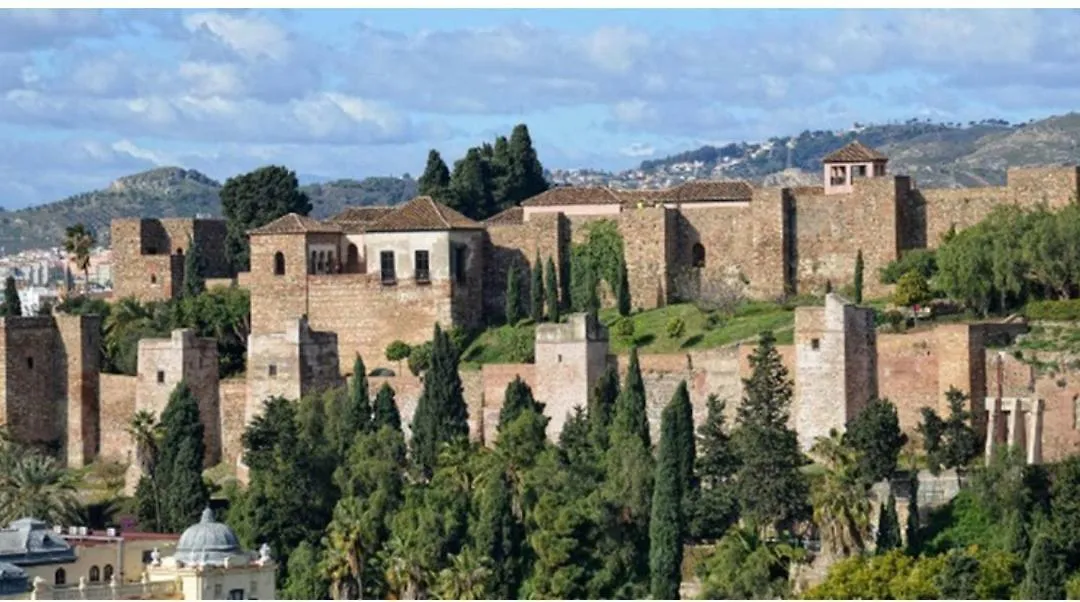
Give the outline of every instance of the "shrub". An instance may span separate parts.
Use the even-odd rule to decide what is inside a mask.
[[[723,316],[717,312],[711,312],[706,315],[704,327],[707,330],[713,330],[717,328],[722,327],[725,322],[725,320]]]
[[[386,358],[387,360],[397,362],[408,358],[412,350],[411,346],[400,340],[395,340],[388,345],[385,352]]]
[[[1070,299],[1068,300],[1057,300],[1033,301],[1026,304],[1022,312],[1024,316],[1030,320],[1065,321],[1071,321],[1080,320],[1080,299]]]
[[[625,340],[632,341],[635,333],[635,325],[633,320],[627,316],[618,320],[615,325],[615,332],[617,335]]]
[[[905,316],[899,310],[889,310],[884,313],[885,322],[895,331],[901,331],[906,322]]]
[[[673,317],[667,322],[666,329],[668,337],[675,339],[680,338],[685,332],[685,323],[683,319],[679,317]]]
[[[426,371],[430,364],[432,344],[429,341],[421,345],[412,347],[408,359],[408,365],[410,370],[415,376],[419,376],[422,372]]]
[[[937,270],[935,250],[916,249],[907,251],[897,260],[891,262],[881,269],[879,273],[881,284],[895,284],[905,273],[915,270],[928,280],[933,277]]]

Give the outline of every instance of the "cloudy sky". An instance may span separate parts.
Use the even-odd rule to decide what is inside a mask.
[[[546,167],[627,168],[646,158],[716,143],[915,117],[953,121],[996,117],[1019,120],[1066,112],[1079,106],[1080,12],[1074,11],[343,11],[208,11],[70,12],[0,10],[0,180],[0,205],[13,209],[104,186],[117,177],[164,164],[194,168],[220,180],[267,163],[285,164],[306,177],[357,177],[420,172],[429,147],[456,159],[466,147],[527,122]]]

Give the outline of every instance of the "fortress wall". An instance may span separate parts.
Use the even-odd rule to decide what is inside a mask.
[[[130,435],[126,431],[135,413],[135,397],[137,377],[133,376],[112,374],[100,374],[101,441],[99,457],[107,461],[127,462],[134,459],[134,450]]]
[[[954,226],[959,230],[975,225],[986,217],[997,206],[1014,202],[1010,189],[1003,187],[987,187],[983,188],[951,189],[931,189],[919,191],[925,202],[926,228],[926,247],[933,248],[939,247],[945,234]]]
[[[247,382],[244,376],[224,380],[219,383],[219,397],[221,445],[223,461],[230,463],[236,458],[241,457],[243,450],[242,435],[246,427],[245,418],[245,412],[247,400]]]
[[[505,310],[506,275],[511,264],[516,261],[519,269],[529,266],[530,270],[538,254],[545,267],[548,257],[554,262],[558,279],[558,267],[568,251],[567,245],[569,224],[563,216],[555,213],[532,214],[528,221],[521,224],[491,225],[487,227],[488,240],[486,247],[488,253],[484,266],[484,311],[492,315],[501,316]],[[530,296],[531,281],[526,276],[522,283],[522,293]]]
[[[675,217],[676,229],[673,274],[675,296],[682,299],[695,298],[701,293],[709,294],[710,283],[722,282],[741,290],[759,285],[758,279],[763,277],[761,266],[755,265],[755,213],[752,208],[744,205],[729,207],[720,202],[709,207],[681,209]],[[693,249],[698,243],[703,247],[705,254],[705,266],[699,270],[693,270]]]
[[[921,422],[921,408],[930,407],[937,410],[942,402],[939,398],[938,371],[938,346],[933,331],[923,331],[910,334],[879,334],[877,339],[878,361],[878,384],[880,397],[887,399],[896,406],[901,429],[912,436],[916,427]]]

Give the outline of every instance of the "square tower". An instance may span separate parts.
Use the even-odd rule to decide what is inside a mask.
[[[824,170],[824,186],[825,194],[849,193],[853,191],[855,181],[859,179],[886,177],[887,157],[881,153],[864,145],[856,140],[823,158]]]
[[[608,353],[608,330],[592,316],[584,313],[571,314],[565,323],[545,323],[537,326],[535,347],[536,399],[545,405],[545,412],[550,418],[547,428],[548,439],[557,440],[568,417],[576,406],[586,407],[591,390],[606,368]]]
[[[846,423],[864,409],[870,399],[877,396],[876,333],[872,309],[859,307],[836,294],[828,294],[824,307],[801,307],[796,310],[794,343],[796,355],[794,419],[802,450],[809,450],[817,437],[827,436],[832,428],[843,433]]]
[[[224,245],[226,230],[225,220],[177,218],[149,219],[128,218],[113,220],[111,224],[112,269],[114,298],[134,297],[141,301],[167,300],[179,296],[182,289],[185,253],[194,242],[198,247],[205,279],[228,278],[236,276],[227,259]]]

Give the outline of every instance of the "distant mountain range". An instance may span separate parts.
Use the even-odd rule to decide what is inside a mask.
[[[743,179],[766,185],[807,185],[821,182],[821,157],[856,139],[889,155],[891,172],[912,175],[921,188],[1004,185],[1007,166],[1080,164],[1080,112],[1019,124],[1012,124],[999,120],[962,123],[935,123],[919,120],[888,124],[860,125],[841,131],[806,131],[796,136],[776,137],[763,142],[740,142],[718,147],[706,146],[660,159],[644,161],[637,168],[616,172],[581,169],[548,171],[548,177],[554,184],[601,185],[622,188],[662,188],[695,179]],[[219,183],[194,170],[164,167],[121,178],[105,189],[80,194],[55,202],[14,211],[0,211],[0,245],[9,253],[24,249],[59,246],[66,226],[81,222],[94,229],[102,243],[108,242],[109,222],[118,217],[220,216]],[[410,178],[372,177],[361,180],[343,179],[302,185],[312,200],[314,218],[330,217],[346,206],[395,204],[415,196],[416,182]],[[318,182],[324,178],[306,177],[301,180]]]

